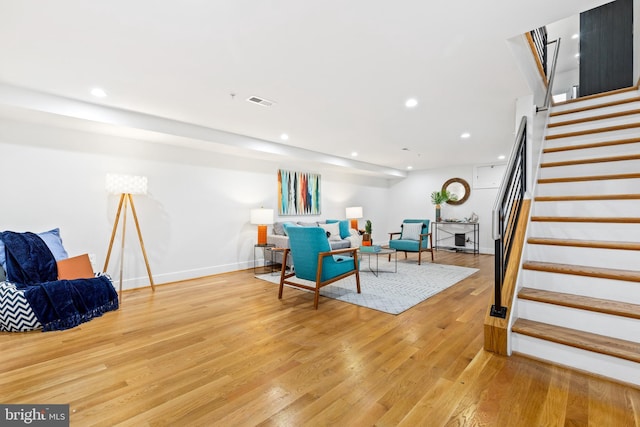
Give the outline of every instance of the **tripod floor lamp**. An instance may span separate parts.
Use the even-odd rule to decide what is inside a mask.
[[[114,242],[119,221],[122,213],[121,251],[120,256],[119,283],[119,296],[121,302],[122,296],[122,291],[123,269],[127,214],[127,205],[130,204],[140,245],[144,259],[152,291],[155,291],[154,284],[145,248],[133,199],[133,194],[147,194],[147,177],[141,176],[107,174],[106,179],[106,190],[112,194],[120,194],[120,197],[103,271],[106,272]]]

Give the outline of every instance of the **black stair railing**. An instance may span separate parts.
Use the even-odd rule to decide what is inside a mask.
[[[530,31],[530,34],[539,60],[542,65],[543,70],[546,76],[548,74],[547,61],[548,55],[547,48],[547,44],[548,36],[546,27],[540,27],[540,28]]]
[[[524,115],[521,121],[516,139],[516,143],[512,151],[502,183],[492,213],[492,230],[495,243],[495,264],[494,303],[491,308],[490,316],[505,318],[507,310],[502,304],[502,287],[512,248],[517,224],[522,208],[522,202],[526,193],[527,139],[527,119]]]

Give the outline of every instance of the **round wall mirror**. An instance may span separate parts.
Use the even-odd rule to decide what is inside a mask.
[[[453,178],[446,181],[443,185],[442,190],[446,190],[457,197],[457,201],[449,200],[446,204],[455,205],[459,205],[465,202],[469,198],[470,192],[470,187],[466,180],[459,178]]]

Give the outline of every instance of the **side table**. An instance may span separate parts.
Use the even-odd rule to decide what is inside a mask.
[[[273,258],[272,251],[268,260],[267,257],[267,251],[275,247],[275,245],[267,243],[267,244],[254,244],[253,262],[254,274],[263,274],[271,271],[273,263]],[[258,258],[257,254],[261,252],[261,258]],[[260,265],[260,260],[262,260],[262,265]],[[271,270],[266,270],[268,266]]]

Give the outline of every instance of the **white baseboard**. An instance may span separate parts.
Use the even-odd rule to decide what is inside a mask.
[[[188,270],[158,274],[153,274],[154,285],[191,279],[246,269],[253,268],[253,261],[237,263],[223,265],[211,266],[203,268]],[[126,290],[142,288],[151,286],[150,285],[148,276],[139,276],[141,277],[130,278],[123,280],[122,289]],[[119,279],[117,275],[112,276],[114,287],[119,288]]]

